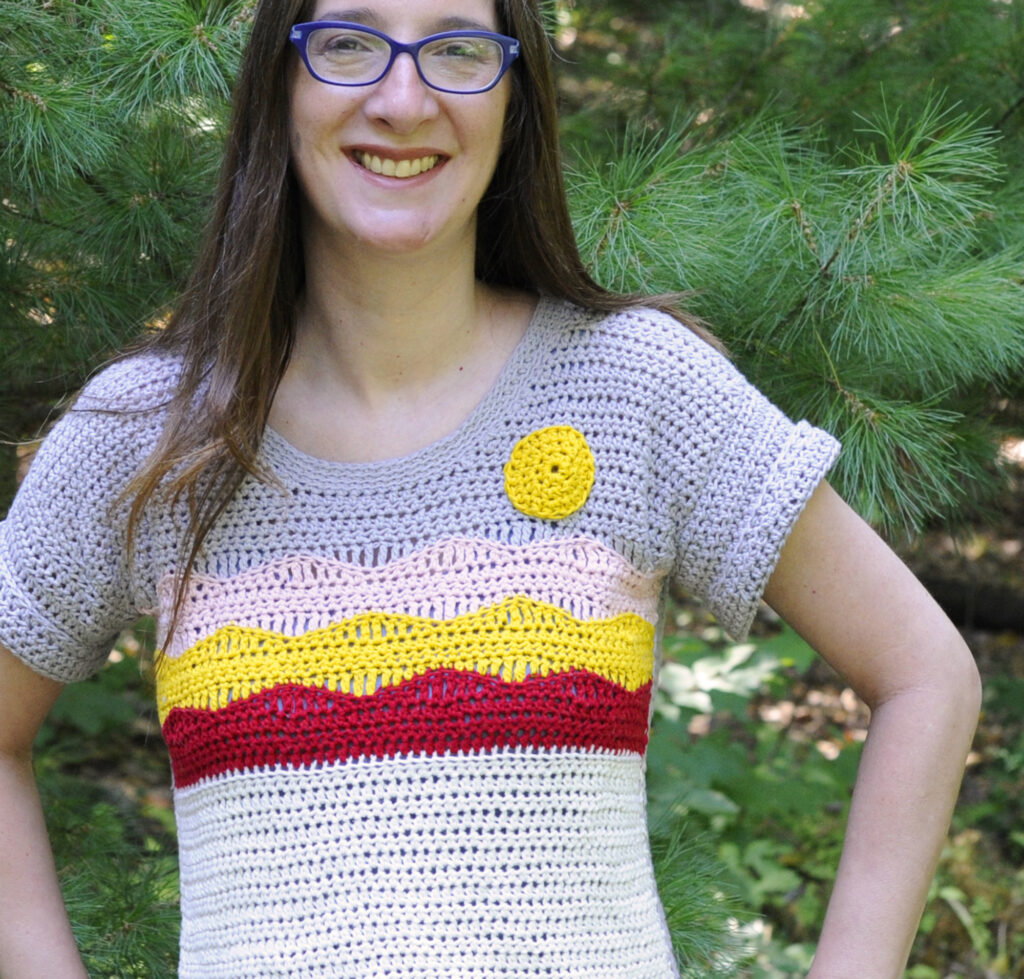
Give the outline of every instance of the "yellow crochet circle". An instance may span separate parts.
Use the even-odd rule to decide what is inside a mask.
[[[526,515],[551,520],[562,519],[577,511],[586,501],[594,484],[595,470],[594,457],[582,433],[569,426],[556,426],[542,429],[525,436],[516,444],[504,469],[506,492],[514,507]]]

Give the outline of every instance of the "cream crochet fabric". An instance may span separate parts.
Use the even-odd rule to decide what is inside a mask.
[[[670,318],[643,309],[604,318],[552,300],[542,300],[526,335],[490,394],[454,434],[407,457],[364,465],[312,459],[268,430],[262,453],[285,489],[247,480],[210,536],[189,589],[181,627],[158,655],[158,707],[173,767],[181,859],[183,976],[504,977],[664,977],[677,974],[651,869],[645,817],[644,760],[662,600],[670,578],[705,599],[732,635],[745,634],[783,541],[838,449],[828,434],[784,418],[719,355]],[[167,619],[183,515],[152,511],[130,564],[125,554],[123,518],[111,502],[160,432],[160,409],[178,371],[173,360],[145,357],[119,363],[100,375],[48,439],[0,532],[0,640],[41,673],[70,682],[99,668],[116,632],[148,609]]]

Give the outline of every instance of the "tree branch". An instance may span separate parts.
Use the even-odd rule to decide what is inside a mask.
[[[1020,97],[1006,110],[994,124],[994,128],[1001,130],[1011,117],[1024,106],[1024,92]]]

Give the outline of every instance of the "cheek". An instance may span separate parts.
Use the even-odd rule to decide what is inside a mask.
[[[500,155],[505,148],[508,141],[511,97],[511,92],[508,81],[503,80],[502,99],[495,111],[491,126],[491,136],[497,148],[496,155]]]
[[[289,132],[292,152],[296,153],[303,149],[308,149],[316,140],[325,120],[333,108],[336,116],[337,111],[328,97],[331,93],[323,91],[324,86],[312,78],[300,62],[292,77],[289,101]]]
[[[305,152],[305,144],[302,136],[298,130],[293,126],[290,131],[290,162],[292,173],[304,189],[306,182],[306,172],[308,168],[308,163]]]
[[[290,169],[299,189],[301,197],[308,202],[311,195],[315,195],[316,188],[322,185],[322,181],[316,178],[317,168],[313,143],[308,132],[301,131],[293,125],[290,130]]]
[[[304,100],[300,97],[293,97],[291,103],[291,117],[289,123],[289,147],[292,166],[301,177],[304,171],[309,171],[318,166],[318,159],[333,145],[329,135],[330,129],[325,123],[323,109],[313,101]]]
[[[492,164],[496,166],[497,162],[507,147],[507,137],[506,116],[503,112],[493,123],[490,128],[489,141],[492,147]]]

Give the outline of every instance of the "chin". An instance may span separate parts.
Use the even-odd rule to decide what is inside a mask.
[[[474,254],[475,242],[472,226],[454,233],[450,229],[440,229],[435,225],[421,220],[408,222],[400,221],[385,221],[373,228],[364,228],[357,236],[360,248],[375,250],[383,254],[403,255],[443,248],[446,254],[453,256],[458,247],[468,247]]]

